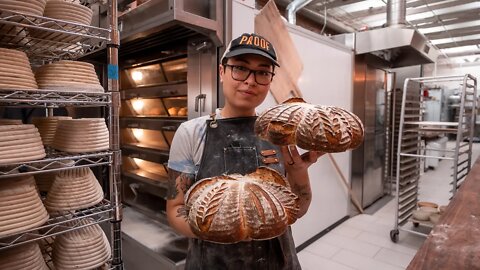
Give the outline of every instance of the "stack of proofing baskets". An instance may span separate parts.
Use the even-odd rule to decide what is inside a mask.
[[[61,160],[51,169],[68,168],[68,170],[31,175],[0,178],[0,239],[15,239],[19,233],[40,228],[52,218],[59,216],[68,219],[69,214],[102,203],[104,196],[102,187],[90,168],[86,167],[75,168],[74,160]],[[13,164],[39,160],[46,157],[49,148],[72,154],[109,150],[109,131],[103,118],[73,119],[69,117],[51,116],[31,119],[33,124],[23,124],[21,120],[0,119],[0,167],[9,168]],[[65,223],[77,229],[49,238],[53,241],[51,254],[45,254],[44,242],[31,242],[4,249],[0,246],[0,269],[10,270],[51,269],[96,269],[105,265],[111,258],[110,244],[104,232],[93,219],[86,218]],[[0,47],[0,90],[28,90],[58,92],[71,92],[104,93],[104,89],[101,85],[93,65],[85,62],[66,60],[49,63],[33,69],[26,53],[20,50]],[[70,1],[58,0],[0,0],[0,9],[27,15],[41,16],[71,22],[71,26],[64,27],[66,31],[76,29],[76,25],[90,26],[93,13],[89,7]],[[20,47],[28,44],[29,40],[45,40],[43,45],[50,46],[55,41],[74,43],[82,41],[83,37],[66,33],[44,31],[37,29],[27,29],[0,22],[0,36],[14,37]]]

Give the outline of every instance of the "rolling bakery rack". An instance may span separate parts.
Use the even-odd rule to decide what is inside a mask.
[[[427,236],[422,232],[414,228],[419,227],[433,228],[433,222],[415,220],[411,214],[415,210],[418,199],[418,185],[420,178],[420,159],[425,158],[433,158],[452,161],[451,183],[453,196],[463,182],[471,168],[472,144],[476,111],[477,82],[475,77],[468,74],[463,76],[454,76],[411,78],[405,80],[402,98],[398,131],[398,139],[396,165],[396,195],[397,205],[395,213],[394,229],[390,231],[391,240],[397,243],[400,230],[419,235]],[[423,114],[425,98],[423,92],[432,86],[439,83],[456,84],[460,93],[460,100],[453,122],[432,122],[423,120]],[[422,137],[425,133],[439,135],[452,134],[457,137],[453,148],[439,149],[430,149],[422,144]]]
[[[110,243],[112,250],[112,256],[108,266],[109,269],[123,269],[121,249],[121,238],[120,223],[122,219],[120,191],[120,165],[121,157],[119,145],[119,110],[120,96],[118,86],[118,57],[119,37],[117,27],[117,0],[101,1],[108,4],[107,13],[109,24],[109,29],[95,27],[39,16],[23,14],[0,9],[0,28],[17,29],[14,34],[0,33],[0,47],[17,49],[26,52],[33,66],[63,59],[74,60],[100,50],[106,50],[108,60],[107,65],[108,75],[104,82],[108,81],[107,92],[101,93],[51,91],[45,90],[0,89],[0,107],[35,108],[45,108],[48,113],[52,114],[54,108],[69,106],[80,107],[104,107],[107,112],[110,146],[108,151],[74,154],[70,154],[46,148],[47,156],[43,159],[34,161],[8,164],[0,166],[0,179],[14,176],[59,171],[74,168],[85,167],[108,166],[108,189],[109,198],[105,198],[100,204],[81,210],[64,212],[60,215],[52,217],[44,224],[36,228],[0,238],[0,251],[5,249],[40,240],[46,242],[50,241],[50,237],[102,222],[110,222]],[[36,38],[25,35],[29,30],[41,31],[43,38]],[[100,1],[88,0],[82,0],[83,5],[101,4]],[[93,221],[90,225],[81,222],[87,218]],[[64,160],[72,160],[74,164],[65,165]],[[48,37],[56,35],[55,42]],[[59,35],[66,39],[58,40]]]

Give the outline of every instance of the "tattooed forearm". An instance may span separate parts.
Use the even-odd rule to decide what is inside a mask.
[[[308,186],[310,185],[304,185],[294,184],[292,187],[292,191],[298,196],[300,201],[307,201],[307,202],[311,200],[311,196],[312,196],[310,187]]]
[[[176,198],[179,193],[181,191],[184,195],[193,183],[194,177],[194,175],[192,174],[183,173],[170,169],[169,172],[168,186],[168,190],[167,199],[172,199]]]
[[[188,217],[188,215],[187,217],[188,213],[188,212],[185,206],[181,206],[183,207],[178,207],[177,212],[177,217],[183,217],[186,221]]]
[[[299,199],[298,204],[299,202],[299,207],[298,218],[302,217],[307,212],[310,205],[312,199],[312,195],[310,185],[308,184],[303,184],[293,183],[292,188],[292,192],[293,192],[297,195]]]

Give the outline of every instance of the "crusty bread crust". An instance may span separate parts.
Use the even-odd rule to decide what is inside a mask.
[[[298,197],[291,191],[287,180],[276,171],[265,167],[260,167],[254,172],[245,176],[238,174],[226,175],[203,179],[194,184],[187,193],[185,197],[185,204],[189,212],[188,221],[194,233],[200,238],[207,241],[219,243],[233,243],[245,241],[270,239],[283,234],[288,226],[296,221],[298,212]]]
[[[293,98],[282,103],[267,110],[258,117],[255,126],[255,131],[256,135],[277,145],[298,145],[301,149],[325,152],[341,152],[358,147],[363,142],[364,134],[363,124],[357,116],[346,110],[338,107],[330,106],[313,105],[306,103],[302,98]]]

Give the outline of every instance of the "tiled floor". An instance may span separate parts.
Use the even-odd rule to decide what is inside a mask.
[[[393,197],[390,201],[372,215],[363,214],[352,217],[318,240],[299,252],[299,259],[304,270],[401,270],[406,268],[426,238],[406,232],[400,232],[398,243],[393,243],[390,239],[389,233],[393,229],[396,201]],[[436,202],[441,205],[449,202],[450,177],[444,182],[445,176],[451,174],[451,162],[445,160],[440,162],[438,167],[427,171],[422,177],[419,186],[419,199]],[[472,165],[480,153],[480,144],[473,144]]]

